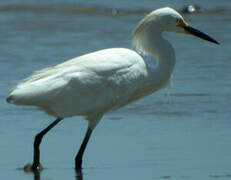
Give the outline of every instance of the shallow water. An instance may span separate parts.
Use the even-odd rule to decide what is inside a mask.
[[[185,16],[189,23],[201,30],[206,32],[220,42],[219,46],[185,35],[166,34],[167,38],[173,43],[176,51],[177,61],[172,80],[172,85],[170,89],[166,88],[148,97],[117,111],[107,114],[95,129],[85,154],[83,166],[83,180],[95,179],[195,179],[199,180],[214,179],[231,179],[231,147],[230,143],[231,131],[230,117],[231,97],[230,89],[231,85],[231,51],[231,3],[227,1],[191,1],[204,7],[205,11],[202,13]],[[7,179],[27,180],[34,179],[33,174],[28,174],[18,169],[32,161],[32,148],[34,135],[48,125],[53,119],[32,108],[16,107],[5,102],[9,89],[20,80],[28,76],[35,70],[50,66],[79,55],[96,50],[111,47],[130,47],[131,32],[141,18],[152,9],[168,5],[180,10],[187,3],[182,1],[155,1],[147,0],[136,2],[130,0],[124,1],[52,1],[46,2],[13,0],[9,2],[5,1],[0,3],[0,32],[1,36],[0,59],[0,74],[1,78],[0,89],[0,112],[1,116],[0,125],[0,179]],[[87,123],[82,118],[74,117],[62,122],[44,138],[41,148],[41,161],[45,168],[39,179],[75,179],[74,164],[74,158],[84,135]]]

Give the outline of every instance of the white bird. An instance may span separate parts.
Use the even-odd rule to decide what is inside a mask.
[[[21,82],[15,87],[10,92],[7,102],[19,105],[35,106],[52,116],[56,117],[56,120],[46,128],[35,136],[34,145],[34,161],[30,168],[32,172],[40,170],[39,146],[44,135],[59,122],[64,118],[75,116],[84,116],[88,122],[88,128],[80,148],[75,158],[75,166],[76,170],[81,170],[83,154],[91,134],[93,130],[101,119],[103,115],[109,111],[115,110],[152,93],[165,86],[168,82],[173,71],[175,63],[175,54],[172,45],[163,37],[162,32],[167,31],[181,33],[192,34],[209,41],[218,44],[219,43],[207,35],[189,26],[180,14],[172,8],[164,7],[153,11],[141,20],[133,33],[133,43],[137,51],[124,48],[113,48],[97,51],[74,58],[52,67],[47,68],[36,72],[31,76]],[[146,60],[141,57],[140,52],[146,54],[153,55],[156,59],[156,66],[148,64]]]

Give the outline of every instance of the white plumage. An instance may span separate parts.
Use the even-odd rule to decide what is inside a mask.
[[[89,123],[88,129],[90,132],[87,132],[76,159],[76,169],[81,169],[82,156],[91,132],[104,114],[109,111],[119,108],[154,92],[164,86],[169,80],[175,64],[175,56],[174,51],[171,45],[162,35],[162,31],[169,31],[181,33],[189,33],[212,42],[217,43],[215,40],[193,28],[188,25],[180,14],[171,8],[162,8],[154,11],[147,15],[138,25],[133,34],[133,43],[139,52],[155,56],[156,62],[155,66],[148,63],[135,51],[123,48],[117,48],[105,49],[77,57],[60,64],[36,72],[31,76],[20,83],[16,87],[11,90],[7,101],[19,105],[26,105],[35,106],[43,110],[50,115],[57,117],[59,121],[63,118],[79,115],[85,116]],[[39,158],[34,157],[34,162],[31,170],[37,170],[39,165]],[[40,133],[41,137],[54,126],[58,121],[44,133]],[[39,144],[34,150],[39,150]],[[40,154],[35,152],[35,156]]]
[[[16,86],[10,93],[11,99],[10,101],[18,105],[29,105],[36,106],[44,110],[49,114],[54,116],[63,118],[78,115],[90,116],[96,114],[102,114],[110,110],[118,108],[129,103],[146,94],[147,89],[146,89],[149,70],[141,56],[134,51],[123,48],[112,48],[95,52],[72,59],[56,66],[39,71]]]

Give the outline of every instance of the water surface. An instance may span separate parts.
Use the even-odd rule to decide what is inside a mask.
[[[83,180],[113,179],[195,179],[199,180],[216,179],[231,179],[231,149],[230,142],[231,132],[230,113],[231,61],[231,34],[231,5],[228,0],[220,1],[155,1],[147,0],[135,2],[131,0],[123,1],[51,1],[47,2],[35,1],[22,1],[14,0],[0,2],[0,34],[1,38],[0,59],[0,74],[1,78],[0,89],[0,112],[1,116],[0,125],[0,179],[34,180],[33,174],[27,174],[17,169],[32,161],[33,143],[34,135],[48,125],[54,119],[32,108],[16,107],[5,102],[9,89],[20,80],[26,77],[36,70],[59,63],[67,59],[96,50],[111,47],[126,47],[130,48],[131,32],[141,18],[152,9],[168,5],[179,10],[185,5],[191,2],[195,2],[206,10],[202,13],[185,16],[189,23],[201,30],[207,32],[221,43],[220,47],[186,35],[165,34],[174,45],[177,57],[177,62],[172,79],[172,85],[146,98],[117,111],[105,115],[95,130],[86,151],[83,166]],[[41,161],[45,168],[39,179],[75,179],[74,164],[74,158],[82,140],[87,124],[80,116],[64,120],[45,137],[41,146]]]

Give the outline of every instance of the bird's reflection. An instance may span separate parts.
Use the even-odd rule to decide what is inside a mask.
[[[34,176],[34,180],[40,180],[40,171],[36,171],[38,172],[33,172]]]
[[[83,175],[82,170],[75,170],[75,174],[76,180],[83,180]]]
[[[78,180],[83,180],[83,174],[81,170],[75,170],[75,179]],[[34,177],[34,180],[40,180],[41,176],[41,171],[37,171],[33,172],[30,173],[33,173]],[[26,173],[28,173],[27,171]]]

